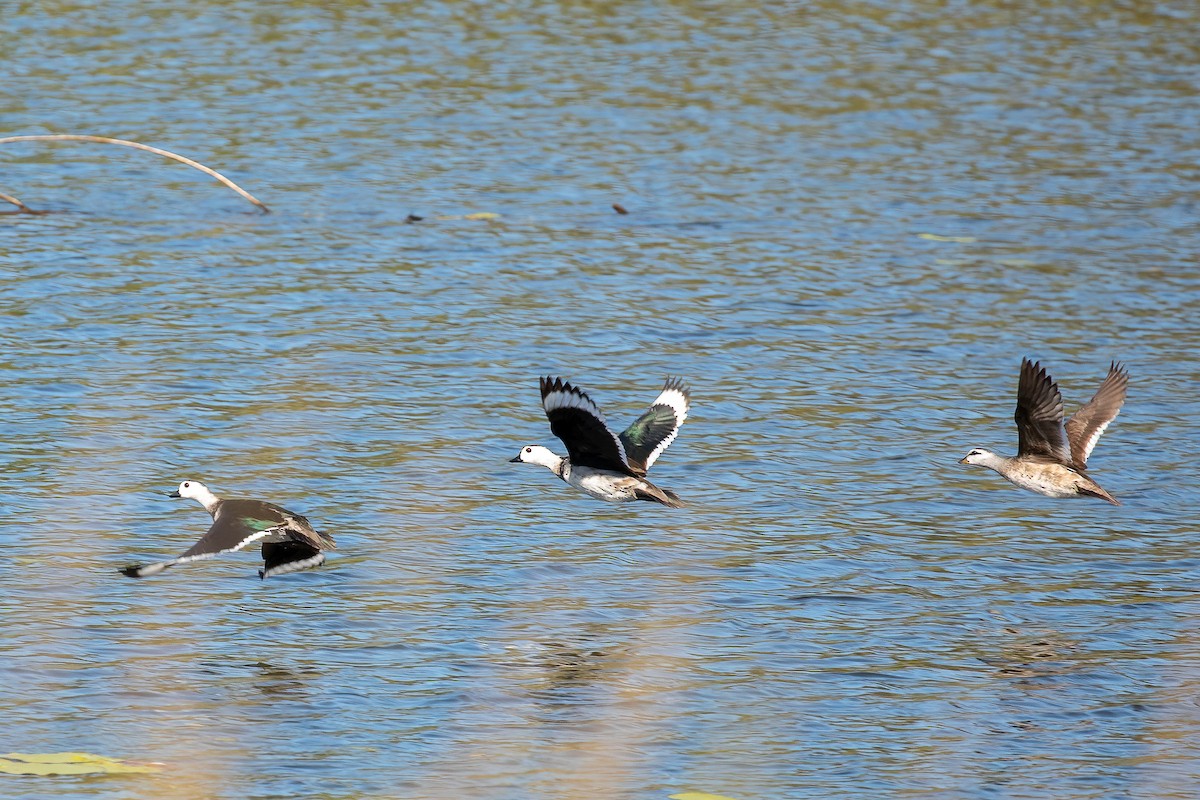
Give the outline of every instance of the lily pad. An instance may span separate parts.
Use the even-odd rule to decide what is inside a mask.
[[[155,767],[134,764],[86,753],[71,752],[35,754],[9,753],[0,755],[0,774],[29,775],[74,775],[97,774],[149,773],[157,771]]]

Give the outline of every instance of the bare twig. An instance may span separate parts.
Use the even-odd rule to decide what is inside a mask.
[[[35,213],[30,208],[17,198],[8,194],[0,193],[0,200],[5,201],[17,206],[21,212],[30,213]]]
[[[25,141],[81,141],[120,145],[150,152],[178,161],[201,171],[213,177],[230,188],[265,212],[270,212],[267,206],[233,182],[214,170],[189,158],[158,148],[132,141],[91,135],[69,134],[48,134],[44,135],[28,135],[0,137],[0,144]],[[3,198],[24,207],[20,202],[5,195]]]

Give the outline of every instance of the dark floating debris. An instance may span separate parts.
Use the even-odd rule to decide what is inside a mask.
[[[611,207],[619,214],[624,215],[629,213],[623,206],[617,203],[613,203]]]
[[[405,223],[410,224],[423,220],[424,218],[413,213],[409,213],[405,219]]]

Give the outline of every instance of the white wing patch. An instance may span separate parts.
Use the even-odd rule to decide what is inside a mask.
[[[673,386],[669,386],[663,390],[651,405],[666,405],[673,410],[675,417],[675,427],[668,436],[664,438],[646,458],[646,469],[648,470],[676,438],[680,428],[687,418],[690,405],[688,398],[680,389]]]
[[[594,417],[607,427],[607,423],[604,415],[596,404],[584,393],[577,391],[554,390],[547,393],[543,399],[543,407],[546,412],[562,408],[572,408],[582,410]]]
[[[151,576],[159,573],[179,562],[176,560],[169,560],[169,561],[154,563],[146,565],[135,566],[126,568],[121,571],[128,576],[141,578]]]
[[[186,561],[197,560],[211,557],[225,553],[239,551],[258,540],[267,538],[285,532],[285,526],[274,526],[269,528],[253,533],[232,547],[210,553],[199,554],[187,558]],[[184,563],[184,560],[179,560],[178,563]]]
[[[317,552],[314,556],[306,559],[302,559],[285,563],[259,572],[260,578],[265,579],[267,578],[299,571],[314,567],[319,566],[325,562],[326,558],[325,554],[321,552]]]
[[[1083,444],[1082,454],[1084,463],[1087,462],[1098,441],[1107,428],[1119,413],[1119,409],[1109,420],[1095,428],[1093,433]]]
[[[671,387],[663,390],[651,405],[666,405],[672,408],[675,413],[677,427],[682,425],[687,418],[688,412],[690,406],[688,398],[682,391],[675,387]]]

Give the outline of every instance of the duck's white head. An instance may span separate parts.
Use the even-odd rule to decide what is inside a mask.
[[[541,465],[553,471],[557,471],[563,460],[560,456],[555,454],[547,448],[536,445],[524,446],[516,457],[512,458],[509,462],[523,462]]]
[[[1001,457],[989,450],[982,448],[974,448],[957,463],[971,465],[978,465],[988,467],[994,467],[1001,459]]]
[[[193,480],[189,480],[181,483],[176,491],[169,494],[168,497],[196,499],[208,509],[220,501],[203,483]]]

